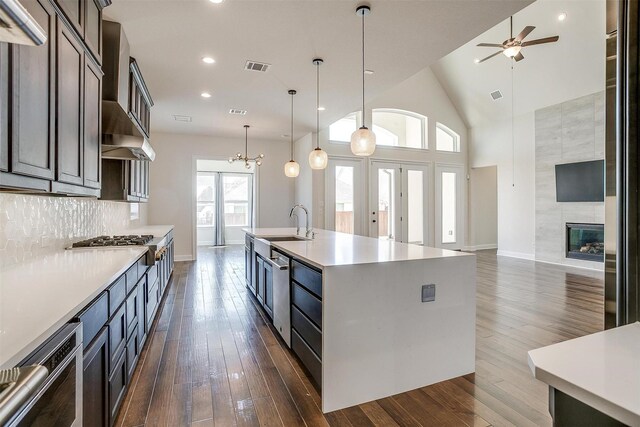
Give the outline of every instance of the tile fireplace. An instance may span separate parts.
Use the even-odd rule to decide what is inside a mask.
[[[566,257],[570,258],[600,262],[604,261],[604,224],[574,223],[566,223]]]

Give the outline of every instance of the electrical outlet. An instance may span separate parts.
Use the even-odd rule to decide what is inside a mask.
[[[423,302],[430,302],[435,301],[436,284],[427,284],[426,285],[422,285],[421,296],[422,303]]]

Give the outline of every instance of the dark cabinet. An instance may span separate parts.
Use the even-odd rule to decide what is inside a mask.
[[[273,272],[271,263],[265,260],[264,265],[264,307],[268,314],[273,318]]]
[[[149,197],[149,162],[137,160],[132,160],[126,161],[114,159],[104,159],[102,162],[102,179],[104,184],[102,190],[101,198],[105,200],[113,200],[133,202],[147,202]]]
[[[57,5],[63,12],[66,18],[74,28],[79,34],[83,34],[84,12],[85,0],[56,0]]]
[[[47,34],[47,43],[38,47],[19,45],[11,45],[12,62],[11,67],[11,112],[12,130],[9,144],[11,161],[10,172],[19,176],[2,176],[2,185],[22,187],[49,191],[49,181],[55,179],[55,104],[56,60],[56,14],[49,0],[29,0],[21,3]]]
[[[122,351],[119,358],[115,362],[112,372],[109,378],[109,425],[113,425],[125,394],[128,378],[128,373],[126,361],[126,352]]]
[[[88,426],[104,426],[108,425],[109,416],[108,375],[109,358],[108,335],[108,327],[103,327],[91,345],[85,348],[83,360],[83,425]]]
[[[56,158],[56,181],[65,183],[79,185],[83,184],[83,96],[84,58],[84,49],[72,30],[59,20],[57,35],[57,79],[56,142],[57,153]]]
[[[245,246],[245,275],[246,285],[250,287],[250,288],[255,294],[255,289],[253,285],[252,274],[252,270],[253,272],[251,257],[252,251],[252,247]]]
[[[97,4],[95,0],[84,0],[84,5],[85,9],[84,16],[84,39],[87,46],[91,53],[98,62],[101,63],[102,47],[102,11],[101,6]]]
[[[137,289],[136,291],[138,295],[137,301],[138,303],[138,322],[137,326],[138,342],[140,348],[142,348],[146,341],[147,336],[146,321],[145,309],[146,303],[145,296],[147,279],[146,281],[146,274],[138,283]]]
[[[264,260],[261,256],[256,256],[255,268],[256,282],[256,296],[259,302],[262,304],[264,303]]]
[[[85,61],[84,76],[84,121],[83,125],[84,131],[83,159],[84,163],[83,186],[91,188],[100,189],[101,185],[101,107],[102,103],[101,96],[101,86],[102,72],[99,66],[88,56]]]
[[[127,330],[126,325],[126,309],[124,303],[114,315],[109,322],[109,336],[110,358],[110,368],[112,372],[117,367],[117,361],[123,351],[126,344],[126,334]]]
[[[135,59],[131,58],[130,66],[129,105],[129,111],[139,127],[147,138],[150,136],[150,109],[154,105],[139,68]]]
[[[8,52],[9,48],[8,44],[0,42],[0,171],[8,171],[8,145],[9,141],[8,137],[9,113],[8,115],[9,101],[9,81],[8,77],[9,73]]]

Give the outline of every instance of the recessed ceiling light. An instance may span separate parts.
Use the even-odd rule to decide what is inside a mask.
[[[201,97],[206,98],[210,98],[211,96],[211,94],[207,92],[202,92],[201,95]]]
[[[319,108],[318,106],[318,111],[325,111],[325,107],[320,106]]]
[[[558,15],[558,20],[560,21],[562,21],[566,20],[567,16],[568,15],[564,12],[563,12]]]
[[[208,0],[212,3],[217,4],[223,3],[222,2],[225,0]]]
[[[192,118],[191,116],[183,115],[173,115],[173,117],[175,121],[186,122],[192,122]]]
[[[374,74],[374,71],[369,69],[366,69],[364,72],[365,74],[370,75]]]
[[[215,59],[214,59],[211,57],[206,56],[202,58],[202,61],[207,64],[211,64],[215,63]]]
[[[480,63],[480,59],[476,58],[474,60],[475,65],[476,64]]]

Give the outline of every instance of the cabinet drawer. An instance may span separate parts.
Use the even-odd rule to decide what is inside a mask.
[[[155,316],[156,311],[159,299],[158,292],[158,286],[156,281],[155,286],[152,286],[148,293],[147,297],[146,308],[147,332],[149,332],[152,323]]]
[[[291,272],[293,279],[305,287],[319,298],[322,298],[322,273],[307,266],[295,260],[293,260],[291,264],[292,272]]]
[[[126,293],[129,294],[138,281],[138,265],[136,261],[133,266],[129,268],[125,274],[126,280]]]
[[[109,298],[109,315],[112,316],[119,308],[121,304],[125,301],[126,295],[126,279],[123,274],[116,282],[110,286],[108,290]]]
[[[322,327],[322,302],[311,293],[294,282],[292,285],[292,302],[299,310],[310,318],[321,331]]]
[[[144,276],[147,271],[148,267],[145,262],[145,260],[146,256],[142,256],[138,261],[137,264],[138,280],[139,280]]]
[[[109,318],[108,301],[108,296],[107,292],[103,292],[94,303],[93,303],[78,316],[83,325],[83,348],[86,349],[107,322]]]
[[[114,364],[114,369],[109,379],[109,412],[110,420],[109,425],[113,425],[120,406],[124,397],[127,383],[126,354],[127,353],[123,352]]]
[[[127,331],[126,336],[129,337],[137,328],[137,322],[139,318],[139,311],[138,296],[137,287],[128,295],[126,303],[126,319]]]
[[[306,342],[320,360],[322,359],[322,333],[307,317],[294,306],[291,311],[291,322],[292,326],[296,331]]]
[[[116,366],[116,363],[126,344],[126,334],[127,330],[126,325],[126,308],[123,304],[110,321],[109,324],[109,339],[111,368],[110,371],[111,373]]]
[[[291,339],[293,350],[299,358],[320,387],[322,386],[322,364],[321,362],[305,342],[298,334],[295,330],[292,330]]]
[[[147,281],[149,285],[150,286],[155,285],[155,283],[158,277],[158,270],[159,262],[156,262],[155,265],[150,267],[147,272]]]
[[[90,346],[85,348],[83,359],[83,420],[82,425],[87,426],[107,426],[109,417],[108,400],[108,385],[109,381],[108,368],[109,363],[108,340],[108,329],[105,325],[100,331],[97,337]]]
[[[140,352],[139,339],[137,334],[133,334],[129,339],[127,343],[126,349],[127,365],[127,377],[129,381],[134,371],[137,364]]]

